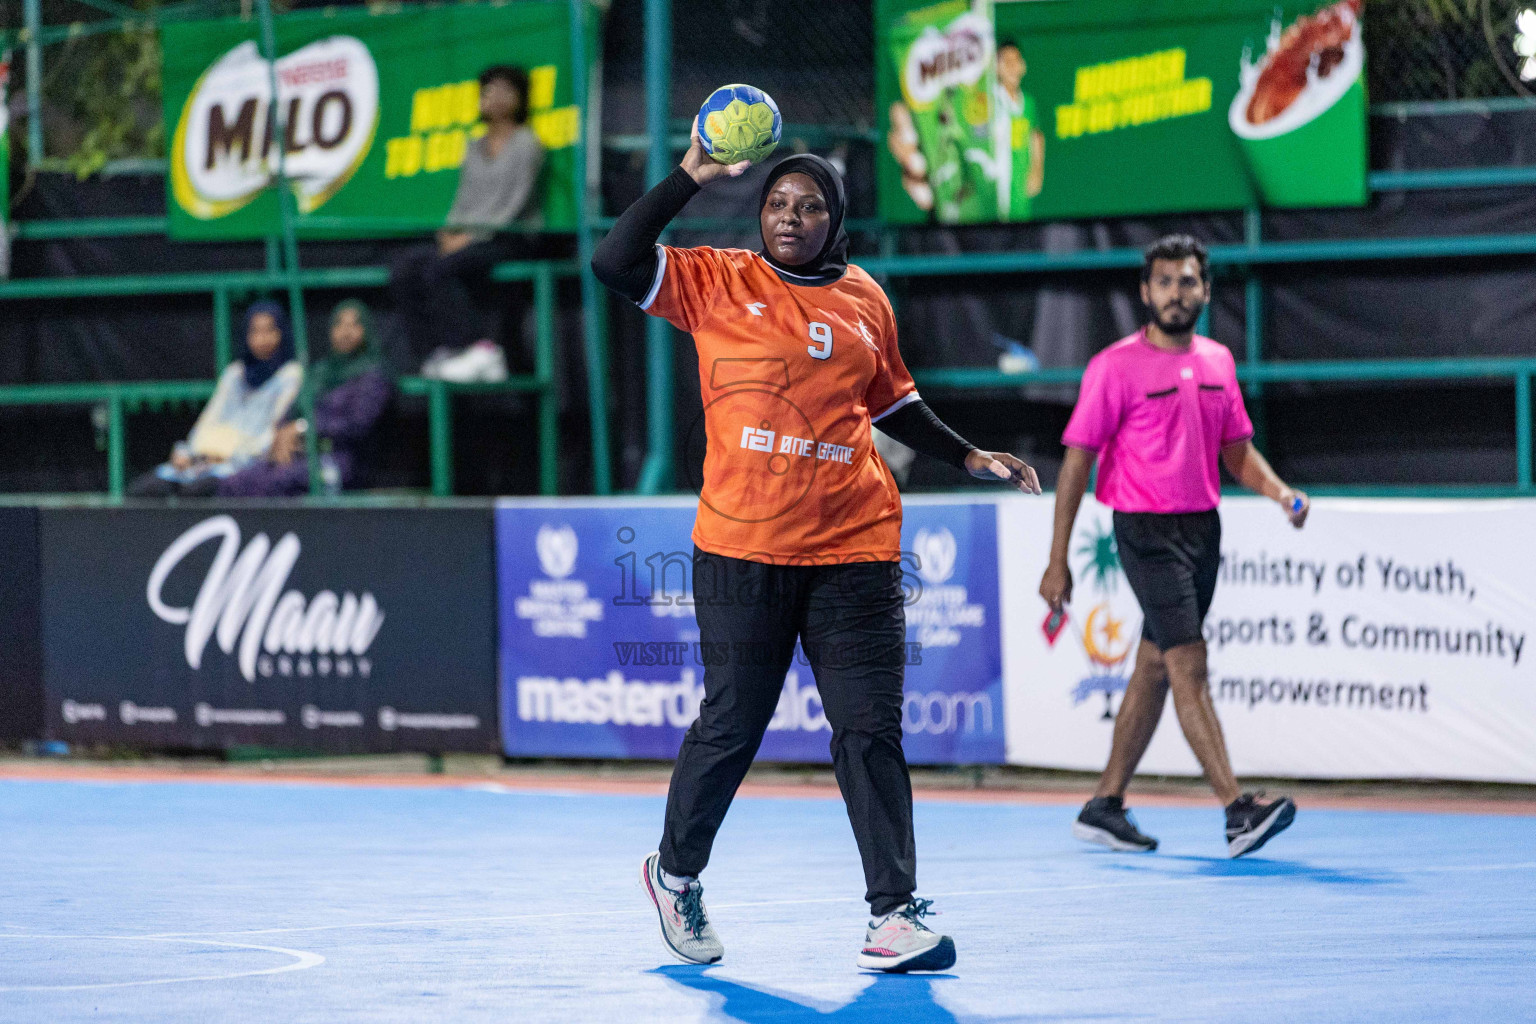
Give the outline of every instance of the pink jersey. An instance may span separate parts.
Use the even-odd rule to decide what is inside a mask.
[[[1188,351],[1176,352],[1157,348],[1146,340],[1144,329],[1109,346],[1088,362],[1076,406],[1063,436],[1063,444],[1098,453],[1097,496],[1100,502],[1122,512],[1186,513],[1211,510],[1218,505],[1220,493],[1219,454],[1222,447],[1248,439],[1253,431],[1236,378],[1234,357],[1226,347],[1206,337],[1194,336]]]

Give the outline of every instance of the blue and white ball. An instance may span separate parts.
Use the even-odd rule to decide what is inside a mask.
[[[715,90],[703,103],[697,116],[697,127],[704,150],[717,162],[730,165],[745,160],[756,163],[771,153],[781,139],[782,119],[776,103],[766,92],[746,84],[730,84]]]

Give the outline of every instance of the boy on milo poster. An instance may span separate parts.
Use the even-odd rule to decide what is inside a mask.
[[[1022,49],[1015,40],[1005,39],[997,44],[995,57],[996,79],[992,117],[992,152],[993,174],[997,190],[998,220],[1023,221],[1032,217],[1032,201],[1043,189],[1045,137],[1039,126],[1035,97],[1022,88],[1028,70]]]
[[[942,223],[973,223],[1005,219],[1009,203],[1001,201],[994,155],[994,93],[997,82],[994,58],[994,38],[991,0],[954,0],[907,13],[891,27],[890,45],[902,97],[891,105],[888,147],[902,171],[902,184],[914,203]]]

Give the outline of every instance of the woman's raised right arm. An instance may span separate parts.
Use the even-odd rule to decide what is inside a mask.
[[[724,166],[705,155],[696,123],[693,128],[690,148],[677,168],[626,210],[618,219],[614,227],[597,247],[591,263],[594,275],[609,288],[637,303],[643,302],[656,280],[658,261],[656,245],[662,231],[701,187],[725,177],[739,177],[751,165],[747,160]]]
[[[666,178],[629,207],[617,220],[614,226],[596,248],[592,261],[593,274],[607,287],[637,303],[643,300],[653,285],[658,265],[656,245],[661,233],[701,187],[680,165]]]

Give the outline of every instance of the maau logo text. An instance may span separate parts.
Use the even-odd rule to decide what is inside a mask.
[[[372,666],[365,655],[380,630],[385,615],[370,592],[337,594],[325,589],[308,600],[296,590],[283,590],[301,552],[301,544],[294,532],[285,533],[274,546],[265,533],[258,533],[240,550],[240,528],[230,515],[217,515],[189,528],[164,551],[150,572],[146,593],[149,606],[163,622],[186,626],[185,655],[189,667],[198,670],[211,637],[227,655],[237,654],[241,674],[252,683],[260,675],[337,676],[370,675]],[[220,541],[217,553],[191,607],[167,606],[162,596],[167,580],[188,554],[211,539]]]

